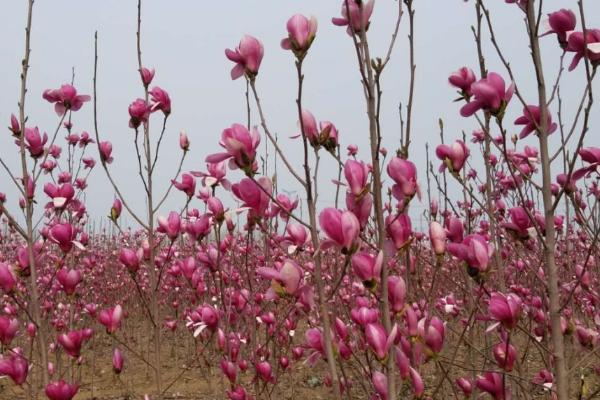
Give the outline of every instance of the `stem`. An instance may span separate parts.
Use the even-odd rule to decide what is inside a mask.
[[[544,74],[535,19],[534,1],[530,0],[527,5],[527,19],[532,58],[536,74],[538,94],[538,101],[540,109],[539,137],[542,174],[542,193],[544,209],[546,237],[543,252],[548,278],[548,291],[550,306],[551,332],[551,340],[553,345],[554,367],[557,389],[556,393],[559,400],[568,400],[568,376],[565,359],[564,339],[561,327],[560,302],[560,295],[558,287],[558,270],[555,258],[555,237],[554,214],[551,186],[551,168],[549,156],[547,116],[548,112]]]
[[[323,331],[326,357],[333,383],[333,391],[336,399],[341,399],[340,387],[333,347],[331,332],[331,326],[326,301],[322,273],[321,252],[317,250],[319,247],[319,233],[317,229],[316,212],[315,202],[313,196],[313,191],[309,161],[308,143],[302,118],[302,85],[303,81],[302,66],[302,61],[300,58],[296,63],[298,83],[297,108],[300,122],[304,153],[305,188],[306,190],[312,242],[315,252],[314,256],[315,264],[315,279],[317,287],[321,320],[323,325]]]

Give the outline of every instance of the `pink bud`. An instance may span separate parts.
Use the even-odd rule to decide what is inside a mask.
[[[374,371],[372,375],[372,382],[375,389],[377,393],[378,393],[382,400],[388,400],[388,380],[386,375],[379,371]]]
[[[51,400],[70,400],[74,398],[78,391],[79,387],[77,384],[69,384],[64,381],[65,380],[61,380],[57,382],[52,382],[47,385],[45,389],[46,396]]]
[[[123,368],[124,360],[121,351],[117,348],[116,347],[113,353],[113,360],[112,358],[113,366],[113,370],[116,374],[120,374]]]
[[[360,225],[355,215],[351,212],[347,211],[343,212],[334,208],[326,208],[319,214],[319,223],[321,228],[329,238],[329,240],[326,245],[331,244],[336,245],[342,248],[342,250],[349,251],[352,249],[353,245],[357,238],[360,230]]]
[[[17,281],[14,273],[11,267],[6,264],[0,262],[0,286],[5,293],[11,293],[16,285]]]
[[[493,347],[493,354],[498,366],[508,372],[512,371],[515,362],[517,357],[517,352],[514,346],[508,343],[500,342]]]
[[[429,229],[429,234],[432,247],[435,254],[439,256],[444,254],[446,245],[446,232],[442,226],[437,221],[431,221]]]
[[[287,25],[288,37],[283,39],[281,42],[281,47],[286,50],[291,50],[299,56],[303,56],[310,46],[315,37],[317,29],[317,19],[312,15],[310,19],[297,13],[288,20]]]
[[[187,151],[189,150],[190,142],[188,137],[185,131],[181,131],[180,134],[179,139],[179,143],[180,147],[183,151]]]
[[[155,72],[154,68],[150,69],[146,68],[147,67],[142,67],[140,71],[140,73],[141,79],[145,87],[148,87],[151,83],[154,77],[155,73]]]

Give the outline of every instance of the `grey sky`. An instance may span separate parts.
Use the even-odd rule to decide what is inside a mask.
[[[218,142],[222,129],[234,122],[245,122],[244,80],[231,81],[229,75],[232,64],[224,56],[224,48],[234,48],[243,34],[248,33],[264,41],[265,53],[257,83],[271,131],[278,133],[283,147],[296,167],[301,168],[300,141],[288,138],[298,132],[295,101],[296,81],[292,54],[281,49],[279,43],[286,33],[285,22],[294,13],[314,14],[319,22],[318,34],[305,63],[305,84],[304,105],[320,120],[331,120],[338,127],[343,148],[352,142],[360,146],[362,158],[367,159],[367,122],[352,42],[344,29],[331,25],[331,17],[339,15],[342,1],[332,0],[167,1],[147,0],[143,3],[142,43],[144,64],[156,68],[155,84],[169,91],[173,104],[158,174],[164,189],[175,170],[180,152],[177,141],[179,130],[186,129],[191,141],[191,151],[183,170],[204,170],[204,156],[219,150]],[[99,31],[99,114],[102,139],[113,141],[115,162],[110,166],[130,202],[140,211],[143,205],[142,187],[137,178],[132,150],[133,131],[128,126],[127,104],[143,94],[138,76],[135,43],[136,1],[113,0],[91,1],[59,0],[36,0],[33,19],[32,52],[27,108],[30,124],[50,133],[58,121],[52,106],[40,97],[44,89],[57,87],[71,79],[71,67],[75,68],[75,85],[82,94],[92,94],[93,32]],[[457,0],[416,0],[416,31],[417,79],[411,159],[418,165],[421,184],[425,185],[425,141],[434,148],[438,141],[438,118],[444,118],[447,141],[459,138],[463,129],[469,134],[475,127],[474,120],[459,117],[454,91],[447,83],[447,75],[465,64],[478,70],[470,26],[474,21],[473,4]],[[8,0],[0,3],[3,22],[0,26],[0,82],[3,94],[0,98],[0,123],[7,126],[10,113],[17,111],[20,64],[23,48],[26,1]],[[536,98],[521,10],[500,0],[491,0],[490,6],[499,40],[516,71],[517,81],[528,102],[535,103]],[[398,102],[406,102],[408,83],[407,19],[405,15],[397,45],[383,80],[384,96],[382,119],[385,148],[395,149],[399,142]],[[389,0],[377,0],[371,28],[369,32],[373,56],[384,56],[396,17],[397,2]],[[88,182],[87,205],[93,217],[105,215],[114,196],[103,172],[98,166]],[[564,77],[565,119],[570,120],[583,85],[583,65]],[[329,180],[335,177],[335,164],[328,160],[322,164],[320,207],[333,203],[333,190]],[[554,80],[560,52],[554,37],[547,37],[543,42],[549,82]],[[92,106],[89,102],[74,117],[75,131],[92,131]],[[12,165],[16,165],[16,152],[9,131],[0,136],[0,155]],[[586,6],[588,27],[600,27],[600,2],[588,0]],[[16,209],[17,196],[4,171],[0,172],[0,191],[8,193],[10,208]],[[489,68],[509,77],[490,46],[485,45]],[[576,10],[576,0],[545,0],[546,13],[565,6]],[[297,189],[280,163],[279,185],[290,190]],[[173,193],[163,212],[183,204],[184,194]],[[512,122],[521,112],[521,105],[514,99],[505,120]],[[592,129],[588,145],[597,142],[596,131]],[[238,171],[230,174],[233,181],[241,177]],[[533,135],[524,144],[536,145]],[[594,129],[598,118],[596,112],[591,124]],[[257,114],[253,111],[253,123],[258,123]],[[159,120],[155,117],[154,136]],[[98,157],[94,147],[91,155]]]

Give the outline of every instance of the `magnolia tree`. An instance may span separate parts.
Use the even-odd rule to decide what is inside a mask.
[[[586,26],[584,1],[571,1],[571,9],[547,10],[540,0],[507,1],[502,6],[519,8],[521,17],[511,22],[530,48],[531,59],[511,60],[504,52],[486,1],[474,0],[473,44],[478,56],[448,75],[449,84],[458,90],[456,119],[477,126],[469,142],[465,135],[442,133],[434,151],[440,166],[416,156],[411,141],[415,84],[415,0],[378,5],[398,14],[385,54],[373,55],[368,44],[374,1],[341,0],[341,14],[330,20],[354,47],[356,64],[346,68],[362,84],[369,148],[342,145],[344,137],[331,121],[319,121],[303,106],[304,64],[314,62],[310,50],[318,35],[316,18],[293,14],[282,29],[281,50],[289,52],[289,68],[296,68],[296,99],[276,99],[296,103],[303,162],[294,166],[285,145],[276,139],[260,100],[261,64],[265,49],[259,39],[246,34],[235,48],[224,52],[233,65],[230,78],[246,80],[247,113],[221,131],[221,153],[193,156],[207,163],[204,171],[181,172],[191,144],[185,133],[169,136],[170,96],[155,83],[155,70],[142,63],[141,0],[138,5],[136,42],[140,92],[129,108],[134,176],[144,188],[145,206],[133,206],[113,175],[112,143],[98,129],[103,115],[97,110],[98,50],[95,35],[94,96],[78,94],[73,81],[45,91],[28,88],[33,0],[29,0],[18,107],[8,126],[20,158],[16,166],[0,158],[9,185],[0,196],[4,230],[0,247],[0,288],[2,292],[0,374],[14,382],[13,395],[60,400],[100,395],[111,385],[96,376],[109,364],[123,395],[159,399],[186,388],[182,380],[206,381],[212,395],[233,400],[292,397],[310,365],[314,390],[335,398],[399,399],[403,398],[590,399],[600,394],[598,259],[600,224],[600,148],[589,146],[594,80],[600,60],[600,30]],[[383,75],[396,73],[388,68],[401,24],[408,24],[409,88],[407,106],[401,109],[401,138],[391,151],[381,146],[385,134],[380,123]],[[108,214],[113,233],[92,229],[85,206],[86,180],[98,161],[116,196]],[[57,123],[50,136],[28,122],[26,99],[29,91],[53,104]],[[155,174],[163,139],[178,140],[182,155],[164,192],[157,190],[167,180]],[[303,192],[300,199],[284,194],[266,162],[269,152],[291,177],[290,186]],[[539,48],[543,40],[561,48],[559,72],[547,70],[548,59]],[[564,74],[579,75],[583,89],[566,100],[560,94]],[[318,208],[319,183],[332,180],[336,186],[336,202]],[[414,202],[426,202],[427,232],[413,230]],[[74,119],[81,107],[93,107],[92,136],[77,125]],[[532,91],[518,85],[512,66],[525,69],[536,84]],[[318,170],[322,158],[329,158],[339,167],[330,177]],[[181,199],[180,209],[165,211],[162,206],[169,197]],[[135,227],[121,226],[122,211],[133,217]],[[562,109],[565,101],[577,104],[572,116]],[[250,126],[252,109],[257,111],[260,126]],[[489,59],[499,61],[500,70],[488,71]],[[143,378],[125,378],[139,370],[147,372]],[[504,116],[520,111],[514,122]],[[297,211],[302,201],[308,218]],[[194,392],[191,399],[210,394]]]

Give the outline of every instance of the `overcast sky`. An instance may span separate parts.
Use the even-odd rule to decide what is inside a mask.
[[[343,148],[352,142],[360,146],[362,158],[368,160],[368,126],[352,42],[345,29],[331,25],[331,18],[339,15],[342,2],[335,0],[158,1],[144,0],[143,5],[142,42],[144,65],[156,68],[155,84],[170,92],[173,111],[169,120],[158,172],[159,188],[164,189],[174,174],[179,157],[178,136],[180,130],[186,130],[191,140],[191,150],[183,170],[205,170],[204,157],[219,150],[218,143],[222,130],[235,122],[245,123],[244,80],[231,81],[229,72],[233,64],[224,57],[224,48],[235,48],[242,35],[248,33],[263,41],[265,54],[257,82],[270,130],[278,133],[283,147],[296,167],[301,168],[300,141],[288,138],[298,132],[295,98],[297,88],[292,54],[281,49],[279,43],[286,34],[285,23],[295,13],[314,14],[319,22],[317,37],[305,62],[304,106],[320,120],[331,120],[338,127]],[[27,105],[29,124],[51,133],[58,121],[52,106],[41,98],[42,91],[70,81],[73,67],[75,71],[75,87],[83,94],[92,94],[94,30],[99,34],[99,123],[102,138],[113,142],[115,159],[111,169],[130,202],[141,212],[144,205],[143,188],[137,177],[132,149],[133,132],[128,126],[127,105],[143,93],[138,77],[135,40],[137,2],[133,0],[37,0],[34,7],[31,64]],[[417,74],[411,158],[418,166],[421,184],[425,185],[425,144],[438,145],[438,118],[444,118],[447,140],[457,139],[476,128],[474,120],[461,118],[458,113],[460,105],[452,102],[456,93],[447,83],[447,75],[465,64],[479,70],[470,26],[474,21],[474,5],[460,0],[415,0]],[[26,0],[0,1],[0,51],[2,58],[0,65],[0,122],[6,127],[11,112],[17,113],[20,65],[23,53]],[[500,0],[490,0],[490,7],[498,39],[515,69],[517,82],[528,102],[535,103],[537,99],[521,10]],[[406,102],[409,81],[407,32],[408,20],[405,15],[396,47],[383,79],[384,101],[382,108],[383,145],[392,151],[399,146],[398,104]],[[373,56],[383,56],[387,49],[397,13],[397,2],[390,0],[377,0],[369,34]],[[92,217],[105,216],[115,195],[99,165],[88,180],[87,204]],[[566,73],[563,91],[566,119],[570,120],[583,87],[583,64],[574,73]],[[326,160],[320,174],[320,208],[332,204],[334,192],[329,180],[335,178],[335,163]],[[548,81],[553,82],[561,53],[553,36],[542,39]],[[88,103],[74,115],[74,130],[93,133],[92,106]],[[16,152],[9,131],[0,136],[0,156],[16,168]],[[585,5],[588,27],[600,27],[600,1],[588,0]],[[8,193],[10,208],[16,209],[17,196],[4,171],[0,173],[0,191]],[[492,48],[486,44],[488,68],[508,77]],[[545,13],[566,6],[576,10],[576,0],[545,0]],[[298,189],[280,163],[279,170],[280,187],[293,191]],[[163,208],[163,213],[184,203],[184,194],[174,192]],[[511,123],[521,112],[521,106],[514,99],[505,118]],[[587,145],[597,142],[597,111]],[[158,136],[158,120],[155,116],[153,136]],[[242,176],[234,171],[230,177],[234,182]],[[536,145],[533,134],[524,144]],[[257,114],[253,111],[253,124],[258,123]],[[95,146],[91,154],[97,158]]]

